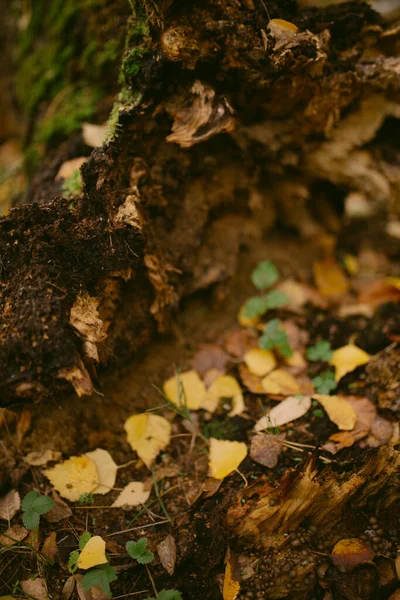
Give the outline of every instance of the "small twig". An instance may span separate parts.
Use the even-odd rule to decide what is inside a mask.
[[[157,598],[158,594],[157,588],[156,587],[152,576],[149,568],[147,564],[145,564],[148,575],[149,578],[151,582],[155,595],[156,599]]]

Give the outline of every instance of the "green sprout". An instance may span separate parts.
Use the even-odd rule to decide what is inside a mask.
[[[31,491],[23,498],[21,506],[23,513],[22,519],[25,527],[30,530],[36,530],[39,525],[41,515],[48,513],[54,506],[54,502],[51,498],[39,494],[35,491]]]
[[[263,333],[259,339],[259,345],[261,349],[268,350],[277,349],[283,357],[290,357],[294,353],[289,343],[287,333],[281,328],[280,319],[271,319],[266,326]]]
[[[306,351],[306,355],[309,360],[314,362],[317,361],[323,361],[327,362],[331,360],[333,353],[329,341],[322,340],[317,342],[314,346],[310,346]]]

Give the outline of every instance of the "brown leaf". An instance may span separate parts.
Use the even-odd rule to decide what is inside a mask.
[[[252,374],[246,365],[243,363],[238,365],[238,368],[240,377],[244,386],[252,393],[257,394],[261,394],[266,395],[267,393],[263,387],[261,381],[262,383],[262,378]]]
[[[280,453],[282,449],[282,442],[285,438],[285,434],[274,435],[270,434],[258,433],[251,439],[250,456],[255,462],[272,469],[277,466]]]
[[[46,539],[41,549],[41,553],[52,562],[56,562],[55,561],[57,554],[57,545],[56,541],[57,533],[52,531]]]
[[[62,164],[56,176],[56,180],[61,178],[66,179],[72,176],[82,165],[84,163],[88,160],[88,157],[79,157],[66,161]]]
[[[79,599],[80,600],[93,600],[91,590],[88,591],[84,589],[81,582],[82,582],[83,576],[79,574],[75,574],[74,576],[76,583],[76,589]]]
[[[205,373],[211,369],[215,369],[221,373],[225,373],[226,367],[229,360],[228,354],[217,344],[201,344],[192,361],[192,368],[198,372],[203,377]]]
[[[204,499],[205,498],[209,498],[211,497],[218,491],[222,484],[223,480],[219,480],[212,477],[208,477],[204,482],[202,486],[202,491]]]
[[[313,263],[314,278],[316,286],[322,296],[332,299],[336,299],[344,295],[348,291],[349,285],[345,273],[339,264],[331,257],[328,257],[323,260]]]
[[[370,429],[370,435],[367,441],[369,446],[374,447],[378,447],[387,444],[390,440],[393,434],[393,427],[392,423],[382,417],[378,415],[373,422]]]
[[[329,439],[338,443],[336,451],[340,450],[344,447],[350,447],[357,441],[367,436],[371,426],[375,418],[377,413],[375,405],[366,397],[346,396],[346,400],[351,404],[356,414],[356,422],[352,431],[343,431],[333,434]]]
[[[46,584],[45,580],[42,578],[38,578],[34,579],[29,579],[21,582],[21,586],[23,590],[27,595],[36,600],[48,600],[48,596]]]
[[[8,494],[0,498],[0,518],[9,521],[11,520],[20,508],[21,504],[19,493],[15,490],[11,490]]]
[[[225,335],[223,344],[226,351],[231,355],[240,358],[242,358],[247,351],[253,348],[258,348],[258,339],[254,332],[244,329],[233,329]]]
[[[24,461],[28,464],[32,466],[42,466],[46,465],[49,461],[58,461],[61,457],[61,452],[56,451],[48,449],[44,450],[31,452],[24,457]]]
[[[10,547],[26,538],[28,534],[28,530],[24,527],[20,525],[16,524],[0,535],[0,547],[4,546],[5,547]]]
[[[25,407],[22,412],[17,424],[16,430],[17,446],[20,446],[25,436],[29,430],[31,425],[32,415],[32,408]]]
[[[73,594],[75,590],[76,581],[74,576],[72,574],[66,581],[64,585],[61,594],[62,592],[62,600],[72,600]]]
[[[68,504],[63,501],[57,493],[53,489],[52,493],[52,497],[55,503],[52,509],[43,516],[48,522],[53,523],[57,523],[63,519],[67,518],[72,516],[72,511]]]
[[[374,556],[373,550],[363,542],[356,538],[351,538],[347,539],[343,539],[336,543],[332,551],[331,559],[336,568],[340,571],[346,573],[353,571],[355,567],[364,562],[373,560]]]
[[[169,535],[157,545],[157,551],[159,555],[160,559],[162,565],[169,575],[173,575],[175,567],[176,559],[176,546],[175,539],[170,535]]]
[[[361,292],[358,298],[358,303],[369,305],[375,307],[387,302],[400,302],[400,285],[399,287],[400,280],[396,278],[386,278],[382,279],[376,280],[366,286]]]

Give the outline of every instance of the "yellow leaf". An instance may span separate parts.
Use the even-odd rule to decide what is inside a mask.
[[[298,384],[292,375],[283,369],[276,369],[263,378],[261,383],[266,393],[273,395],[293,395],[300,392],[301,390]]]
[[[238,317],[238,321],[241,326],[244,327],[255,327],[258,323],[260,321],[260,317],[245,317],[244,315],[245,305],[242,305],[242,306],[239,311]]]
[[[350,403],[345,399],[338,396],[334,396],[315,394],[313,396],[323,407],[331,421],[337,425],[340,430],[351,430],[354,428],[357,418],[356,412]]]
[[[164,393],[169,400],[175,404],[182,407],[186,407],[190,410],[196,410],[200,409],[205,398],[206,394],[206,388],[196,371],[191,370],[172,377],[164,383]]]
[[[336,262],[333,258],[329,257],[313,264],[314,278],[316,286],[321,294],[326,297],[336,297],[341,296],[347,292],[349,285],[343,269]]]
[[[89,540],[84,547],[80,554],[77,562],[78,568],[85,569],[89,569],[94,566],[107,563],[107,559],[105,551],[106,549],[106,544],[104,540],[99,536],[92,536]]]
[[[286,357],[285,356],[284,361],[287,366],[293,367],[301,369],[306,367],[307,363],[304,358],[300,351],[297,350],[296,349],[290,357]]]
[[[344,264],[346,269],[349,274],[353,276],[357,274],[359,267],[358,260],[356,256],[349,254],[345,254],[343,258]]]
[[[207,406],[216,409],[221,399],[225,398],[232,399],[232,408],[228,415],[228,416],[232,417],[242,413],[245,407],[242,392],[238,382],[233,376],[221,376],[215,379],[209,388],[207,394],[207,401],[202,407],[208,410]],[[214,412],[211,409],[210,412]]]
[[[165,449],[169,443],[171,434],[171,424],[163,417],[149,413],[143,413],[130,416],[124,425],[129,443],[149,469],[161,450]]]
[[[210,442],[210,450],[209,459],[210,475],[216,479],[223,479],[237,468],[247,455],[247,446],[242,442],[212,439],[211,437]]]
[[[129,507],[138,506],[146,503],[151,493],[151,489],[146,490],[144,485],[142,482],[136,481],[137,482],[132,482],[125,486],[122,491],[112,505],[114,507],[121,507],[125,506]]]
[[[223,600],[235,600],[237,597],[240,590],[240,585],[239,581],[234,580],[233,577],[231,560],[227,560],[229,561],[226,563],[224,580],[223,585]]]
[[[115,485],[117,470],[117,466],[108,452],[98,447],[96,450],[84,454],[95,463],[97,469],[99,485],[94,489],[92,493],[97,494],[108,494]]]
[[[52,468],[45,470],[44,473],[55,489],[59,492],[61,496],[71,501],[77,501],[82,494],[88,493],[92,493],[99,483],[96,465],[91,459],[86,456],[72,457],[63,462],[56,465]]]
[[[288,21],[281,19],[273,19],[270,21],[270,25],[273,24],[278,26],[289,31],[296,32],[298,31],[298,27],[294,24]]]
[[[370,356],[363,350],[353,344],[348,344],[334,351],[332,358],[329,363],[335,367],[335,378],[337,382],[345,375],[360,366],[369,362]]]
[[[276,366],[276,360],[273,353],[271,351],[254,348],[250,350],[244,355],[243,359],[249,370],[253,374],[261,377],[266,375],[273,370]]]

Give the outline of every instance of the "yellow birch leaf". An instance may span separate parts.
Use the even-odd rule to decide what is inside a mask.
[[[197,410],[201,408],[206,395],[206,388],[196,371],[191,370],[169,378],[164,384],[164,393],[169,400],[175,404],[182,407],[186,407],[190,410]]]
[[[289,31],[296,32],[298,31],[298,27],[294,24],[288,21],[281,19],[271,19],[269,25],[273,24],[278,26]]]
[[[294,367],[300,369],[307,367],[307,363],[303,356],[301,352],[297,350],[296,349],[290,357],[286,357],[285,356],[284,361],[287,366]]]
[[[333,396],[316,394],[312,397],[317,400],[323,407],[331,421],[337,425],[340,430],[352,430],[354,427],[357,420],[357,415],[352,405],[345,399],[339,396]]]
[[[273,395],[293,395],[301,392],[300,387],[292,375],[288,372],[282,369],[276,369],[262,379],[261,383],[266,393]]]
[[[369,362],[370,356],[363,350],[353,344],[348,344],[334,351],[332,358],[329,363],[335,367],[335,379],[337,382],[345,375],[360,366]]]
[[[207,394],[207,403],[201,407],[204,408],[210,406],[214,398],[214,411],[222,398],[232,399],[232,409],[227,415],[231,417],[241,414],[245,408],[242,391],[239,384],[235,378],[231,376],[221,376],[215,379],[209,388]]]
[[[115,485],[117,470],[117,466],[110,454],[106,450],[99,448],[95,450],[84,454],[91,459],[95,464],[97,469],[99,485],[94,489],[92,493],[97,494],[106,494],[112,490]]]
[[[92,536],[89,540],[84,547],[80,554],[77,562],[78,568],[85,569],[89,569],[94,566],[107,563],[107,559],[105,551],[106,549],[106,542],[99,536]]]
[[[88,456],[81,456],[79,457],[71,457],[65,461],[56,465],[52,468],[45,470],[44,473],[54,487],[62,497],[70,501],[74,502],[78,500],[80,496],[86,493],[92,493],[99,483],[96,465]]]
[[[226,563],[224,580],[223,585],[223,600],[235,600],[237,597],[240,590],[240,582],[233,579],[233,571],[232,567],[231,560],[227,560],[229,561]]]
[[[317,289],[324,296],[330,298],[335,298],[343,295],[348,291],[349,285],[348,281],[344,272],[340,265],[333,259],[329,257],[313,264],[314,278]]]
[[[253,374],[261,377],[266,375],[270,372],[276,367],[277,363],[274,355],[271,351],[254,348],[250,350],[244,355],[243,359],[249,370]]]
[[[211,438],[210,441],[210,449],[209,460],[210,476],[216,479],[223,479],[237,468],[247,455],[247,446],[242,442],[230,441]]]
[[[151,489],[146,490],[144,485],[142,482],[136,481],[137,482],[132,482],[125,486],[122,491],[112,505],[114,507],[121,507],[125,506],[129,507],[138,506],[146,503],[151,493]]]
[[[163,417],[149,413],[139,413],[128,418],[124,425],[127,435],[128,441],[132,448],[144,462],[149,469],[153,462],[160,452],[169,444],[171,433],[171,424]]]

